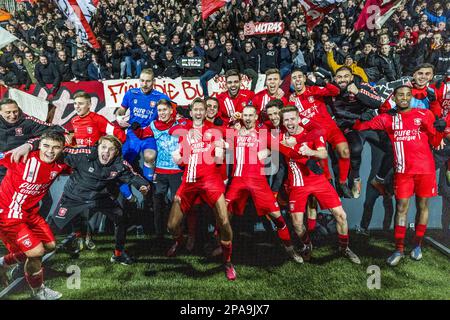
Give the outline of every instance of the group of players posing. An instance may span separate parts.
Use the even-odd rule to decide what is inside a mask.
[[[415,243],[410,257],[421,260],[421,244],[428,218],[428,198],[436,195],[435,167],[430,145],[440,146],[446,132],[445,110],[435,107],[439,97],[430,98],[429,90],[425,89],[425,96],[419,96],[432,78],[432,66],[423,65],[414,74],[424,74],[431,69],[426,82],[418,76],[412,86],[404,85],[396,88],[391,98],[384,105],[371,86],[356,82],[349,68],[343,67],[337,70],[333,83],[308,75],[301,70],[293,70],[291,78],[294,92],[287,99],[280,88],[281,80],[278,69],[267,70],[266,89],[257,94],[241,88],[240,74],[232,70],[225,75],[228,90],[215,98],[195,99],[189,107],[190,119],[181,118],[169,98],[154,89],[154,75],[151,69],[141,71],[140,87],[127,92],[117,113],[117,126],[90,110],[90,96],[80,91],[74,97],[75,116],[71,121],[76,148],[64,147],[67,130],[40,122],[23,114],[15,101],[6,99],[0,103],[0,133],[6,142],[0,152],[0,164],[8,170],[0,186],[0,237],[10,252],[0,259],[0,275],[17,262],[25,262],[25,277],[37,299],[59,299],[61,294],[44,286],[41,261],[44,253],[55,249],[55,239],[48,225],[39,214],[39,203],[57,176],[65,173],[70,175],[57,211],[52,219],[61,228],[78,217],[100,211],[111,217],[115,224],[116,246],[110,261],[129,265],[133,261],[124,250],[126,222],[113,190],[118,183],[124,198],[133,201],[134,197],[128,185],[132,184],[145,195],[154,182],[153,196],[156,214],[169,190],[173,197],[167,226],[176,241],[167,254],[172,257],[184,242],[182,222],[185,215],[190,215],[194,204],[203,202],[212,208],[216,218],[216,231],[228,280],[236,280],[236,272],[231,260],[233,234],[230,223],[231,216],[242,214],[249,196],[253,199],[258,215],[268,217],[273,223],[288,255],[297,262],[310,259],[312,248],[309,234],[315,227],[315,201],[324,209],[328,209],[336,218],[340,253],[354,263],[361,264],[358,256],[350,250],[346,215],[338,194],[329,180],[327,142],[337,154],[337,188],[343,197],[358,197],[361,186],[359,175],[362,147],[365,140],[383,145],[385,167],[381,169],[374,184],[384,193],[383,180],[392,166],[392,154],[394,158],[394,190],[397,201],[395,232],[396,251],[386,260],[391,266],[397,265],[404,256],[404,244],[409,198],[415,194],[418,208]],[[300,250],[295,249],[277,201],[281,188],[288,194],[290,215],[295,232],[303,242]],[[129,166],[142,152],[144,156],[143,178]],[[433,104],[433,108],[417,106],[418,97]],[[308,212],[307,228],[304,223],[304,212]],[[387,111],[377,116],[373,110]],[[38,140],[27,140],[43,133]],[[433,112],[441,117],[435,120]]]

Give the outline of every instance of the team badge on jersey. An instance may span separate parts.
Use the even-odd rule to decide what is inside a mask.
[[[134,104],[138,104],[138,100],[136,99],[134,99],[133,102]]]
[[[314,97],[313,96],[309,96],[308,99],[309,103],[313,103],[314,101]]]
[[[156,102],[155,101],[151,101],[150,104],[151,107],[155,107],[156,106]]]
[[[52,180],[56,178],[58,174],[58,172],[56,171],[51,171],[50,175],[50,179]]]
[[[421,124],[421,119],[419,118],[415,118],[414,120],[414,124],[418,126]]]
[[[1,152],[0,153],[0,160],[4,158],[5,156],[5,154]]]
[[[67,212],[67,208],[61,207],[60,208],[58,212],[58,216],[63,217],[65,216]]]
[[[30,248],[32,244],[30,240],[31,239],[26,238],[28,239],[23,240],[23,242],[22,242],[25,247]]]
[[[93,128],[91,127],[87,127],[87,130],[88,134],[92,134],[93,132]]]
[[[17,127],[19,128],[15,128],[15,136],[23,136],[23,131],[21,127]]]
[[[94,168],[92,167],[91,167],[87,170],[91,173],[95,172],[94,171]]]

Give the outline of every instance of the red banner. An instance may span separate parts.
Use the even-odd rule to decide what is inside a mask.
[[[309,32],[320,23],[326,15],[332,11],[335,8],[335,4],[326,5],[322,4],[322,5],[317,4],[311,0],[300,0],[300,3],[305,14],[306,18],[307,28]]]
[[[283,33],[284,31],[284,23],[282,22],[255,22],[257,23],[249,22],[251,23],[246,23],[244,26],[244,34],[247,36],[269,34]]]
[[[354,30],[370,29],[368,30],[379,29],[386,22],[400,5],[402,1],[398,0],[367,0],[363,9],[358,19],[354,25]]]
[[[218,10],[226,4],[228,2],[225,0],[203,0],[201,1],[202,13],[202,19],[205,20],[212,14]]]
[[[46,89],[38,85],[32,85],[29,90],[25,90],[23,85],[19,89],[28,93],[45,99],[49,101],[51,106],[51,110],[50,114],[53,114],[53,118],[52,123],[62,125],[66,125],[75,114],[72,96],[79,91],[85,91],[91,95],[92,103],[91,110],[96,112],[106,117],[109,121],[114,121],[113,113],[115,108],[105,108],[105,97],[102,83],[97,81],[83,81],[78,83],[72,82],[62,82],[57,92],[53,93],[49,93]]]

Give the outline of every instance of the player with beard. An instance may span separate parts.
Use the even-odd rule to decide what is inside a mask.
[[[0,187],[0,237],[8,250],[8,254],[0,258],[0,274],[4,275],[7,267],[24,261],[25,278],[32,290],[33,298],[40,300],[56,300],[62,297],[61,293],[52,290],[45,286],[42,264],[42,259],[45,253],[55,250],[56,240],[49,226],[43,217],[39,214],[40,202],[58,176],[69,172],[70,168],[59,160],[63,150],[65,139],[63,133],[51,132],[42,134],[38,150],[30,153],[26,159],[17,163],[12,161],[12,153],[0,153],[0,165],[8,169]]]
[[[393,98],[397,108],[387,113],[382,114],[369,121],[361,123],[357,121],[354,128],[358,130],[384,130],[388,135],[392,143],[395,157],[394,190],[396,201],[396,213],[394,233],[396,250],[386,261],[391,266],[396,266],[404,256],[404,240],[406,232],[408,210],[411,196],[416,195],[416,217],[414,247],[410,255],[413,260],[422,260],[421,243],[425,233],[429,214],[428,199],[436,195],[436,183],[435,166],[430,144],[436,147],[440,145],[446,125],[444,120],[435,118],[431,110],[412,108],[411,101],[413,97],[411,87],[405,85],[395,88]]]
[[[240,73],[236,70],[230,70],[225,73],[227,91],[223,92],[216,97],[219,101],[219,117],[223,120],[225,125],[233,124],[241,119],[243,109],[246,105],[250,104],[254,97],[254,92],[248,90],[240,89],[241,85],[241,78]]]
[[[270,187],[265,176],[264,161],[270,153],[269,149],[271,145],[271,136],[267,129],[264,125],[255,126],[258,118],[256,107],[249,105],[243,109],[242,116],[243,127],[235,132],[235,135],[229,145],[234,146],[234,153],[235,157],[234,161],[233,176],[225,196],[228,208],[229,216],[243,214],[249,196],[251,196],[255,205],[257,214],[260,216],[266,215],[276,225],[278,236],[282,242],[286,251],[290,258],[299,263],[303,262],[301,256],[296,253],[292,244],[290,234],[275,198],[272,194]]]
[[[364,145],[366,141],[376,146],[384,152],[382,163],[376,177],[371,183],[378,189],[378,181],[383,182],[392,167],[392,149],[389,142],[384,132],[370,131],[361,132],[351,129],[357,120],[367,121],[373,118],[375,114],[375,110],[379,109],[382,103],[380,98],[372,87],[365,83],[356,84],[351,69],[347,67],[341,67],[336,71],[335,80],[340,89],[340,94],[331,99],[330,105],[337,124],[344,134],[350,147],[350,155],[351,167],[349,177],[350,183],[352,183],[352,192],[354,198],[359,198],[361,190],[360,168],[362,159],[362,153]],[[381,193],[386,193],[382,189]]]
[[[294,88],[295,92],[290,96],[289,101],[295,104],[299,111],[300,117],[308,119],[319,124],[326,129],[325,139],[338,154],[338,162],[339,172],[338,183],[336,183],[337,189],[342,192],[342,195],[347,198],[351,198],[352,196],[347,183],[347,179],[350,167],[350,150],[346,139],[330,115],[325,104],[324,98],[329,97],[334,97],[338,95],[340,91],[338,87],[331,83],[326,83],[321,79],[311,78],[315,81],[315,85],[306,85],[307,78],[304,72],[300,69],[294,69],[291,74],[291,82]],[[330,178],[327,161],[324,161],[323,164]]]
[[[223,159],[222,136],[221,130],[214,127],[209,121],[205,121],[206,115],[205,101],[196,97],[190,106],[190,114],[192,118],[192,127],[188,129],[174,130],[173,134],[179,136],[180,149],[173,153],[174,160],[177,164],[185,166],[182,183],[175,196],[168,222],[168,229],[178,244],[183,243],[183,235],[181,225],[183,220],[183,216],[189,212],[197,197],[199,197],[215,210],[216,222],[219,232],[226,276],[228,280],[236,280],[236,272],[231,262],[232,242],[232,231],[228,216],[224,194],[225,188],[222,177],[217,165],[223,163]]]
[[[311,258],[312,246],[308,231],[304,228],[303,217],[309,196],[312,195],[317,199],[322,209],[328,209],[335,218],[337,223],[337,230],[339,242],[339,252],[353,263],[360,264],[360,259],[349,249],[349,239],[346,215],[338,195],[333,187],[322,173],[323,172],[316,162],[320,159],[327,159],[327,154],[324,138],[320,133],[317,135],[304,129],[301,125],[301,119],[297,107],[293,106],[288,106],[281,110],[282,118],[282,122],[287,131],[279,136],[280,146],[280,151],[286,158],[288,165],[288,188],[290,208],[290,212],[295,231],[298,236],[302,241],[304,246],[302,250],[307,261]]]

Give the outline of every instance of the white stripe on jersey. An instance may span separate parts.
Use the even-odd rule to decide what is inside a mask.
[[[295,162],[291,160],[289,163],[289,165],[292,171],[294,179],[293,184],[294,187],[297,187],[304,186],[304,185],[300,168],[298,166]]]
[[[187,182],[196,182],[196,170],[198,159],[199,154],[192,154],[191,156],[190,154],[188,169]]]
[[[236,167],[235,171],[234,176],[238,177],[242,176],[242,171],[244,162],[244,158],[245,152],[244,147],[237,147],[236,150]]]
[[[112,125],[108,123],[106,127],[106,134],[109,135],[113,135],[114,131],[114,126],[112,126]]]
[[[261,105],[261,109],[260,111],[266,110],[265,109],[265,108],[268,103],[269,101],[270,103],[270,98],[268,94],[265,94],[263,97]]]
[[[37,164],[36,167],[33,177],[32,183],[36,183],[38,176],[39,171],[41,164],[38,160],[37,162],[37,158],[36,160]]]
[[[396,162],[396,172],[399,173],[404,173],[406,167],[404,151],[404,143],[401,141],[397,141],[399,142],[394,142],[394,146]],[[401,114],[397,114],[393,119],[392,129],[395,130],[402,130],[403,128],[403,123],[402,119]]]
[[[30,162],[31,162],[30,160],[32,159],[29,159],[26,163],[26,165],[23,175],[22,179],[26,181],[29,170]]]
[[[227,110],[228,117],[231,117],[235,112],[235,108],[233,102],[230,98],[227,97],[224,101],[225,106]]]
[[[304,109],[304,108],[299,97],[295,97],[295,104],[297,108],[298,108],[300,112],[305,110]]]
[[[13,196],[12,201],[9,206],[10,210],[8,214],[8,218],[22,219],[22,214],[23,216],[22,210],[22,206],[27,196],[20,193],[15,192]]]

